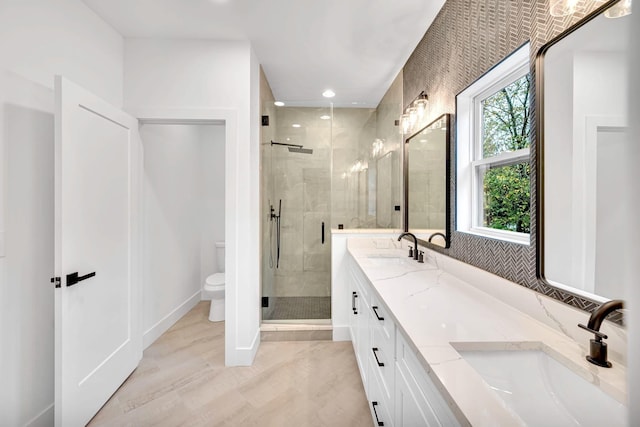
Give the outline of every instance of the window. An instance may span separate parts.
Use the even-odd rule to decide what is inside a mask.
[[[457,96],[457,151],[458,155],[457,230],[525,244],[529,244],[530,218],[530,179],[529,146],[530,121],[529,100],[531,89],[531,77],[529,73],[529,46],[527,43]]]

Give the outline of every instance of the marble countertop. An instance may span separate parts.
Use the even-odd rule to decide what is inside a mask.
[[[373,285],[373,289],[389,310],[396,324],[416,353],[418,359],[441,392],[460,421],[474,426],[523,425],[522,420],[505,405],[496,393],[492,391],[482,378],[460,355],[458,351],[477,350],[541,349],[620,402],[626,402],[626,368],[617,362],[612,369],[603,369],[585,361],[585,349],[575,341],[500,300],[438,267],[438,258],[428,256],[424,265],[412,262],[398,265],[377,263],[371,256],[406,256],[406,249],[396,249],[393,243],[377,244],[371,239],[349,238],[348,250]]]

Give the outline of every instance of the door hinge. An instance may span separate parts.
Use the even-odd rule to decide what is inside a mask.
[[[55,288],[60,288],[61,286],[61,278],[59,277],[52,277],[50,280],[50,282],[55,284]]]

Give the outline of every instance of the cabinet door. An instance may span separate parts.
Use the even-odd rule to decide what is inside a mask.
[[[406,423],[396,422],[400,426],[428,426],[451,427],[460,425],[444,398],[423,367],[401,334],[397,334],[396,357],[396,395],[395,412],[396,420],[405,419]]]
[[[396,381],[395,424],[400,427],[404,426],[408,427],[419,426],[437,426],[440,424],[434,422],[433,417],[427,416],[425,413],[407,380],[398,367],[396,370]]]
[[[350,326],[352,341],[356,358],[360,371],[365,390],[367,390],[368,382],[367,356],[371,340],[370,336],[369,311],[368,297],[369,293],[365,283],[363,283],[362,274],[357,266],[350,264],[351,290],[351,303]],[[356,262],[351,260],[352,263]]]
[[[356,318],[357,323],[356,330],[357,341],[356,346],[356,355],[361,371],[365,390],[367,390],[368,374],[369,372],[366,368],[371,345],[370,317],[368,304],[365,299],[365,294],[359,286],[358,291],[360,296],[358,299],[358,312]]]
[[[353,344],[355,349],[357,345],[357,329],[358,303],[360,296],[357,287],[352,280],[350,289],[351,305],[351,310],[348,317],[349,321],[349,327],[351,338]]]

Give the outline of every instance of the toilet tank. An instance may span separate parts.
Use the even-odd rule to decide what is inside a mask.
[[[216,250],[217,272],[225,272],[225,242],[223,241],[217,241],[216,243],[215,241]]]

